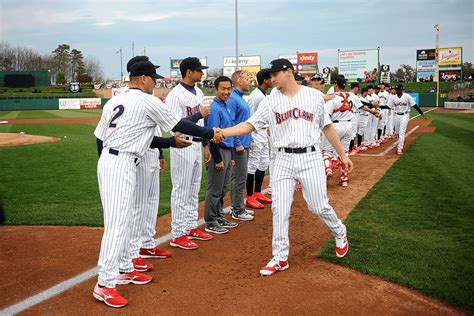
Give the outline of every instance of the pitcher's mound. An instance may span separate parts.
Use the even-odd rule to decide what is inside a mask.
[[[33,135],[16,133],[0,133],[0,146],[11,146],[26,145],[43,143],[59,141],[60,138],[44,136]]]

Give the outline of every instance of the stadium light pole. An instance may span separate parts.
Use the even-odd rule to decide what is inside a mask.
[[[235,57],[236,55],[235,63],[236,61],[235,71],[239,70],[239,58],[238,39],[238,0],[235,0],[235,32],[236,50]]]
[[[437,82],[436,97],[436,107],[438,107],[439,103],[439,83],[440,81],[439,74],[439,29],[439,24],[437,24],[434,26],[435,30],[435,56],[436,63],[435,61],[435,77]]]
[[[115,53],[120,53],[120,62],[121,74],[120,81],[122,81],[123,77],[123,69],[122,54],[122,48],[121,48]]]

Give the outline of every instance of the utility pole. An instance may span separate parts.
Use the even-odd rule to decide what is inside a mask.
[[[435,65],[435,74],[434,79],[437,83],[436,96],[436,107],[440,106],[439,105],[439,88],[440,90],[439,83],[440,80],[439,75],[439,34],[440,36],[439,24],[434,25],[435,31],[435,56],[436,60]]]
[[[121,74],[120,81],[124,80],[123,79],[123,69],[122,54],[122,48],[121,48],[115,53],[120,53],[120,64]]]
[[[132,40],[132,57],[135,57],[134,48],[134,43]]]
[[[238,34],[238,0],[235,0],[235,36],[236,46],[236,50],[235,57],[236,55],[235,63],[236,61],[235,70],[236,71],[240,69],[239,64],[239,59]]]

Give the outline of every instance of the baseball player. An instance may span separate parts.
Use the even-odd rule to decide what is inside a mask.
[[[387,126],[387,133],[390,138],[395,138],[396,136],[396,134],[394,132],[394,120],[395,114],[393,110],[394,109],[390,109]],[[394,97],[396,94],[396,90],[394,86],[393,87],[389,87],[388,92],[389,90],[389,97],[387,103],[387,105],[390,104],[390,99]]]
[[[130,71],[131,82],[128,90],[110,99],[105,106],[99,125],[105,124],[106,130],[102,136],[103,144],[103,149],[98,162],[97,173],[101,200],[104,211],[104,230],[98,262],[99,275],[98,282],[94,288],[93,296],[107,305],[113,307],[122,307],[128,304],[127,300],[118,293],[115,288],[116,284],[145,284],[151,282],[152,277],[138,272],[134,269],[130,252],[130,243],[132,212],[135,202],[135,194],[137,179],[137,166],[151,143],[157,126],[163,129],[190,134],[219,141],[223,138],[220,131],[207,129],[196,125],[188,120],[181,120],[167,109],[159,99],[151,96],[155,83],[155,79],[160,77],[156,72],[156,67],[149,61],[140,61],[132,65]]]
[[[247,185],[246,183],[247,189],[246,206],[253,208],[260,209],[264,208],[263,204],[270,204],[272,200],[261,193],[261,189],[266,170],[269,164],[269,146],[267,129],[266,130],[252,132],[252,137],[255,147],[250,149],[248,162]],[[272,87],[271,80],[268,73],[264,73],[262,68],[257,74],[258,87],[251,92],[247,102],[250,109],[250,115],[256,112],[260,103],[265,99],[267,90]]]
[[[380,102],[380,111],[382,119],[379,120],[378,125],[378,138],[382,143],[386,142],[388,138],[387,131],[388,121],[391,114],[391,113],[390,109],[388,105],[389,93],[390,92],[386,91],[385,83],[380,83],[379,86],[379,90],[378,95]]]
[[[202,146],[208,144],[201,139],[185,135],[185,139],[192,141],[193,145],[184,149],[170,149],[172,189],[171,198],[171,212],[172,216],[171,229],[171,233],[173,237],[170,242],[170,246],[188,250],[194,250],[200,246],[191,239],[207,241],[213,239],[212,235],[202,231],[198,226],[198,206],[199,200],[198,196],[201,184],[202,166]],[[197,57],[189,57],[182,60],[180,66],[180,70],[183,79],[168,95],[166,99],[166,104],[175,115],[182,117],[186,117],[200,112],[203,101],[203,93],[195,84],[201,81],[203,74],[202,70],[209,67],[203,66]],[[204,123],[201,119],[198,123],[202,127]]]
[[[395,87],[396,91],[396,95],[391,98],[389,106],[393,109],[395,114],[394,119],[394,123],[395,131],[399,136],[397,148],[397,154],[400,155],[403,153],[403,150],[406,132],[407,127],[409,120],[409,114],[411,107],[415,108],[422,117],[426,119],[424,114],[411,95],[404,93],[404,89],[403,85],[398,85]]]
[[[320,131],[322,130],[330,142],[336,149],[348,171],[352,169],[352,163],[346,155],[327,113],[324,104],[323,94],[315,89],[299,85],[295,82],[293,65],[287,59],[279,59],[271,61],[270,73],[273,85],[278,89],[261,102],[257,111],[245,122],[222,130],[225,136],[236,136],[267,128],[270,128],[270,136],[275,153],[270,163],[272,191],[273,233],[273,257],[264,268],[260,269],[260,274],[269,275],[288,269],[289,241],[288,237],[289,219],[296,181],[300,180],[303,184],[303,195],[308,204],[309,210],[319,216],[329,229],[335,238],[337,256],[342,257],[346,255],[348,250],[348,244],[345,227],[328,202],[323,160],[319,149]]]
[[[352,129],[353,129],[350,143],[349,147],[349,151],[348,155],[354,155],[358,153],[359,153],[358,147],[355,144],[357,133],[359,121],[358,122],[359,116],[358,114],[359,108],[363,107],[363,106],[358,96],[359,87],[359,83],[357,82],[352,82],[350,86],[350,91],[349,93],[351,94],[355,101],[352,105],[352,109],[354,114],[352,121]],[[362,143],[358,143],[359,145]]]
[[[353,121],[355,117],[352,107],[361,108],[362,104],[358,98],[353,94],[344,91],[347,80],[341,75],[337,75],[335,78],[335,82],[334,86],[335,90],[335,98],[325,104],[327,112],[330,116],[335,129],[346,155],[349,149],[349,145],[353,135]],[[332,172],[331,163],[335,149],[327,138],[323,138],[322,154],[323,154],[326,176],[329,176]],[[349,180],[345,164],[341,161],[342,157],[338,156],[337,163],[340,169],[340,179],[339,184],[344,187],[347,187]]]
[[[365,147],[371,149],[379,146],[376,141],[376,133],[379,116],[374,115],[369,113],[366,126],[364,133],[364,143]],[[378,100],[374,92],[374,88],[371,84],[367,86],[368,91],[368,95],[364,98],[372,105],[373,108],[377,109],[379,105]]]

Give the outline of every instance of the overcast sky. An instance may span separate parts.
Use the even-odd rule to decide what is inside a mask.
[[[12,45],[29,46],[41,53],[50,53],[59,44],[66,43],[83,52],[85,56],[95,56],[101,63],[107,78],[114,79],[120,77],[120,55],[116,53],[122,47],[124,71],[126,62],[132,57],[132,41],[135,47],[135,55],[142,54],[144,49],[153,62],[161,66],[160,70],[163,75],[169,76],[169,59],[191,56],[207,57],[210,68],[222,68],[222,56],[231,56],[235,54],[235,22],[234,0],[133,0],[71,1],[49,0],[0,0],[0,40],[5,40]],[[319,67],[337,66],[337,50],[372,48],[380,47],[380,62],[390,64],[393,70],[403,63],[415,66],[416,49],[435,48],[434,24],[439,23],[441,30],[441,47],[463,46],[463,61],[473,62],[474,32],[474,0],[420,0],[402,1],[300,0],[239,0],[239,53],[245,55],[260,55],[264,66],[283,53],[318,51]]]

